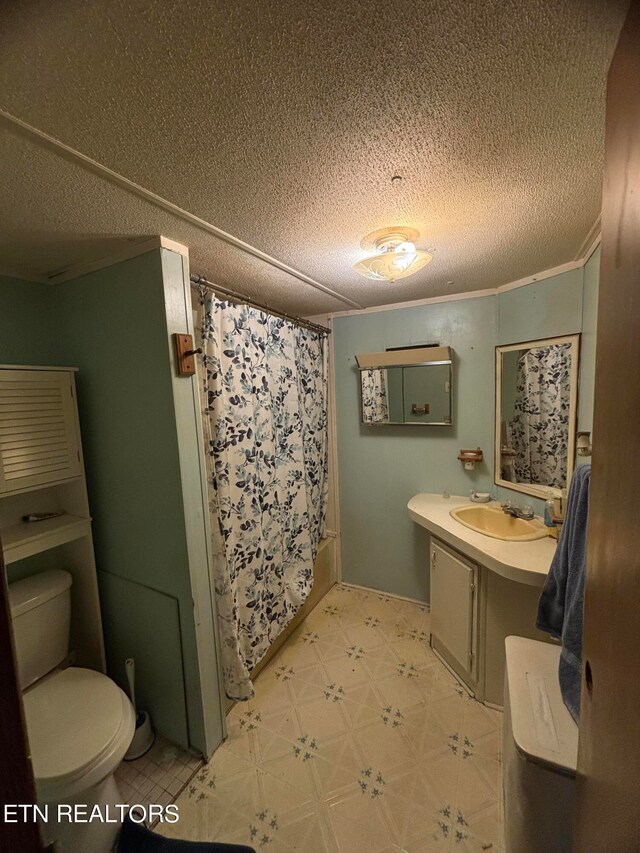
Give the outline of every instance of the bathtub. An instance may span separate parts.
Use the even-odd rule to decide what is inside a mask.
[[[296,615],[277,638],[264,656],[254,668],[251,673],[252,678],[258,675],[261,670],[266,667],[280,648],[306,617],[317,605],[336,582],[336,558],[337,540],[334,533],[328,532],[327,537],[320,542],[314,567],[313,585],[307,599]]]

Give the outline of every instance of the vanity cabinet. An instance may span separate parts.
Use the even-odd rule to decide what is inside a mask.
[[[432,630],[432,643],[440,652],[441,656],[453,659],[451,664],[461,673],[465,673],[474,683],[477,677],[477,584],[479,571],[478,566],[470,562],[437,540],[432,538],[430,552],[430,575]]]
[[[470,505],[467,497],[420,493],[412,497],[407,504],[409,517],[429,533],[429,571],[431,582],[431,648],[478,700],[495,707],[502,708],[506,660],[505,638],[512,635],[548,642],[556,642],[535,627],[539,597],[556,549],[556,542],[547,536],[529,541],[511,541],[491,537],[460,523],[454,511]]]
[[[505,638],[514,635],[552,643],[551,638],[534,627],[541,588],[502,577],[487,567],[472,561],[432,535],[430,545],[431,615],[431,647],[438,656],[457,676],[478,700],[494,707],[502,708],[505,665]]]

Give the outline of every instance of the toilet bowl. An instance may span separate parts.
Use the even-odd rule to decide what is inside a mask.
[[[101,673],[86,669],[71,667],[54,674],[24,694],[23,702],[38,796],[44,802],[63,801],[92,786],[114,771],[121,761],[131,741],[136,726],[131,702],[115,683]]]
[[[57,841],[63,851],[75,853],[109,853],[120,823],[101,819],[88,820],[97,805],[101,817],[118,815],[113,807],[122,802],[113,774],[125,755],[135,732],[135,717],[132,705],[125,693],[103,673],[79,667],[59,668],[68,651],[71,576],[65,572],[52,570],[9,585],[9,594],[19,675],[23,693],[23,707],[39,806],[47,806],[47,820],[42,826],[47,843]],[[70,821],[69,810],[61,806],[78,807],[85,815],[88,822]]]
[[[83,824],[57,819],[59,805],[87,805],[87,815],[96,804],[103,816],[106,808],[122,802],[113,775],[130,744],[135,728],[134,712],[129,700],[116,684],[101,673],[86,669],[71,667],[50,675],[24,694],[23,701],[37,794],[39,803],[49,805],[49,819],[44,829],[48,841],[58,840],[63,849],[95,853],[109,850],[117,832],[117,825],[100,821]]]

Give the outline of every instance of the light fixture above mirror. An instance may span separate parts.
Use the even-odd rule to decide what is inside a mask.
[[[355,263],[352,268],[361,275],[376,280],[393,282],[399,279],[413,274],[421,269],[432,260],[433,255],[426,251],[416,249],[415,242],[420,233],[414,229],[403,226],[393,226],[370,233],[361,242],[361,248],[375,253]]]

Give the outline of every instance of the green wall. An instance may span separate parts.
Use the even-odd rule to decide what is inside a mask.
[[[410,521],[405,504],[418,491],[449,492],[467,494],[471,488],[490,489],[493,481],[492,466],[486,462],[470,475],[456,458],[461,447],[482,447],[486,457],[491,458],[492,434],[494,348],[496,329],[496,297],[486,297],[334,318],[334,347],[343,580],[423,600],[428,598],[427,557],[428,544],[423,530]],[[354,354],[435,342],[451,346],[454,353],[453,378],[453,425],[416,427],[400,426],[366,427],[359,422],[358,374]]]
[[[582,313],[583,269],[575,269],[533,284],[503,292],[498,295],[498,320],[496,345],[516,343],[581,332]]]
[[[0,275],[0,364],[23,364],[46,365],[52,363],[56,352],[56,335],[51,323],[51,312],[54,299],[54,288],[50,285],[31,282]]]
[[[209,576],[207,523],[200,471],[201,446],[195,380],[175,377],[170,332],[187,332],[191,306],[186,301],[184,283],[188,278],[187,262],[175,252],[158,249],[54,287],[0,278],[0,363],[77,365],[78,401],[94,537],[109,674],[125,687],[124,659],[136,657],[139,706],[148,709],[158,730],[173,740],[211,755],[223,733]],[[50,568],[56,554],[45,554],[14,566],[15,578]],[[211,641],[199,654],[196,640],[197,625],[210,627]]]
[[[424,530],[410,521],[406,508],[407,501],[418,492],[468,494],[471,488],[488,491],[502,499],[522,499],[519,493],[495,486],[493,461],[495,388],[494,369],[496,345],[515,343],[585,331],[588,342],[582,357],[579,396],[581,401],[580,426],[588,421],[593,405],[595,326],[594,308],[598,282],[597,263],[592,257],[591,265],[493,296],[335,317],[333,328],[343,576],[345,581],[425,601],[429,599],[427,562],[428,540]],[[453,427],[364,427],[359,422],[355,353],[433,342],[451,346],[454,352],[453,386],[454,392]],[[457,457],[460,448],[482,447],[485,460],[473,473],[466,472]],[[527,498],[540,513],[543,502]]]
[[[181,523],[179,480],[164,311],[163,281],[160,252],[151,252],[57,286],[56,310],[66,361],[78,367],[78,397],[101,598],[109,674],[123,687],[125,681],[124,658],[136,657],[141,705],[149,708],[160,731],[185,745],[189,738],[183,679],[181,641],[178,616],[168,621],[164,595],[178,602],[189,595],[184,527]],[[155,644],[165,652],[173,644],[174,650],[167,662],[164,683],[158,683],[152,665]],[[169,631],[173,642],[162,641]]]
[[[78,396],[89,494],[94,524],[94,535],[109,672],[121,686],[125,684],[124,658],[136,657],[141,705],[148,707],[158,730],[178,743],[195,746],[207,753],[197,658],[189,557],[173,384],[172,352],[167,327],[167,302],[163,265],[163,250],[156,250],[57,286],[56,312],[66,361],[78,367]],[[169,252],[181,266],[181,256]],[[219,719],[219,739],[223,730]]]

